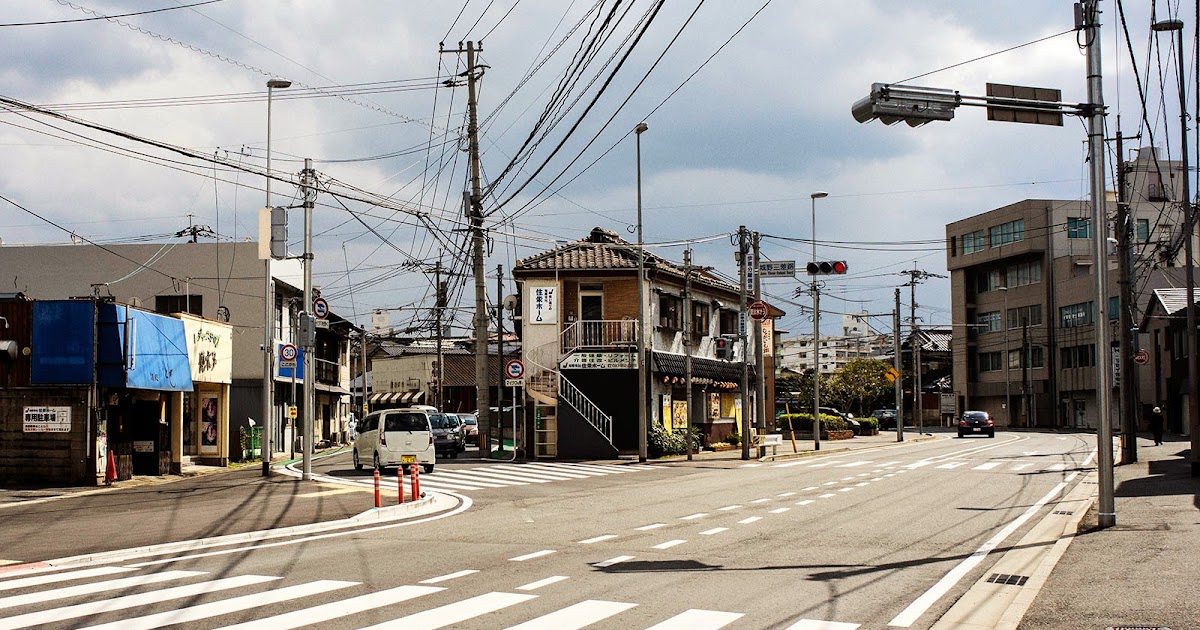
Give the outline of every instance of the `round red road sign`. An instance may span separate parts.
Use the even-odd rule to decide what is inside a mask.
[[[1140,365],[1144,365],[1148,363],[1149,359],[1149,354],[1146,349],[1139,349],[1135,354],[1133,358],[1134,363]]]
[[[757,300],[749,305],[748,309],[750,317],[760,321],[766,318],[768,313],[768,309],[766,304],[760,300]]]

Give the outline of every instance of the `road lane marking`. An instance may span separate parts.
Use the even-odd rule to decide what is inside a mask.
[[[775,467],[781,467],[785,468],[788,467],[792,467],[802,465],[808,463],[802,460],[797,460],[799,461],[794,461],[776,464]]]
[[[577,630],[632,608],[638,604],[597,600],[586,600],[567,607],[511,627],[507,630]]]
[[[1011,468],[1011,470],[1016,471],[1020,471],[1033,465],[1030,463],[1021,463],[1019,464],[1014,464]]]
[[[827,493],[825,494],[819,495],[818,498],[824,499],[834,497],[837,495],[834,493]]]
[[[870,484],[870,482],[862,482],[855,484],[855,487],[864,487]]]
[[[711,529],[700,532],[700,534],[708,536],[718,534],[729,529],[725,527],[717,527]]]
[[[782,492],[775,496],[782,497],[788,497],[793,496],[798,493],[794,492]]]
[[[831,481],[821,484],[825,486],[837,485],[838,482],[836,481]]]
[[[868,473],[864,472],[857,475],[856,476],[860,478],[869,476],[873,473]]]
[[[399,587],[371,593],[274,616],[224,627],[218,630],[286,630],[334,620],[349,615],[399,603],[430,594],[446,590],[442,587],[404,585]]]
[[[855,630],[860,627],[860,624],[806,619],[802,619],[784,630]]]
[[[839,463],[845,460],[831,460],[831,461],[815,464],[808,467],[813,468],[821,468],[833,465],[834,464]]]
[[[762,498],[751,501],[751,503],[756,504],[764,503],[773,500],[770,498]]]
[[[782,508],[778,508],[771,510],[769,510],[769,513],[774,514],[778,514],[783,513],[790,510],[790,508],[786,507],[780,507]]]
[[[664,523],[656,523],[640,527],[635,528],[635,530],[640,531],[647,531],[660,528],[668,526]]]
[[[645,630],[718,630],[744,616],[744,613],[738,613],[697,609],[689,609]]]
[[[634,559],[636,557],[624,555],[623,556],[619,556],[593,564],[594,567],[603,568],[608,567],[623,562]]]
[[[915,463],[904,466],[904,469],[911,470],[923,467],[935,463],[930,461],[920,461]]]
[[[981,464],[972,468],[972,470],[976,470],[983,471],[995,469],[1001,465],[1001,462],[986,462],[988,463]]]
[[[951,462],[949,463],[941,464],[935,468],[940,469],[952,470],[962,466],[966,465],[967,462]]]
[[[382,630],[386,629],[409,630],[433,630],[470,620],[483,615],[537,598],[535,595],[495,592],[491,592],[375,625],[362,630]]]
[[[750,524],[762,520],[763,517],[757,516],[753,516],[736,522],[739,524]]]
[[[846,481],[855,479],[855,476],[851,475],[853,476],[849,476],[841,478],[840,481]]]
[[[872,461],[868,460],[859,460],[861,461],[856,461],[838,465],[837,467],[842,468],[850,468],[862,466],[872,463]]]
[[[730,505],[718,509],[718,511],[727,511],[737,509],[743,507],[740,505]]]
[[[241,588],[269,581],[280,580],[280,577],[253,575],[216,579],[215,580],[132,595],[122,596],[100,601],[84,603],[0,619],[0,628],[8,630],[58,622],[141,606],[230,589]]]
[[[748,464],[742,464],[741,467],[746,468],[760,467],[763,464],[759,463],[750,463]]]
[[[999,531],[976,550],[947,573],[933,586],[915,600],[899,614],[887,624],[894,627],[909,627],[935,603],[976,566],[997,546],[1033,516],[1052,499],[1061,493],[1079,473],[1071,473],[1064,481],[1059,483],[1024,512]]]
[[[325,489],[312,492],[296,494],[296,498],[311,498],[331,496],[342,494],[358,492],[370,492],[371,488],[352,486],[325,484],[319,484],[317,486]]]
[[[818,489],[818,487],[816,486],[810,486],[802,489],[801,491],[809,491]]]
[[[515,557],[509,559],[510,561],[521,562],[549,555],[556,553],[556,550],[543,550],[535,552]]]
[[[576,475],[585,477],[602,476],[606,476],[613,473],[606,471],[593,470],[577,467],[563,467],[555,464],[547,463],[530,463],[521,465],[557,474]]]
[[[557,480],[507,471],[494,471],[487,467],[479,467],[475,468],[466,468],[462,470],[487,478],[511,479],[540,484],[543,483],[550,483]]]
[[[54,589],[21,595],[0,598],[0,609],[4,609],[36,603],[89,595],[99,592],[119,590],[146,585],[198,576],[207,574],[202,571],[181,571],[175,570],[154,574],[109,580],[88,584]]]
[[[1067,464],[1061,463],[1057,464],[1053,464],[1046,468],[1046,470],[1051,471],[1063,471],[1067,468]]]
[[[702,518],[708,515],[707,513],[696,513],[691,515],[679,518],[679,520],[693,520],[697,519]]]
[[[666,549],[683,544],[688,541],[680,539],[675,539],[661,543],[652,547],[652,548],[661,550]]]
[[[505,480],[500,479],[486,478],[480,476],[457,473],[449,471],[441,471],[420,476],[420,482],[434,481],[435,482],[446,479],[452,482],[459,482],[482,486],[488,488],[497,488],[506,486],[523,485],[528,485],[526,482],[509,479]]]
[[[434,584],[477,573],[480,571],[468,569],[420,581],[419,584]]]
[[[869,480],[872,482],[882,481],[885,478],[881,477],[876,477]]]
[[[810,499],[808,500],[803,500],[796,503],[795,504],[795,505],[802,506],[814,503],[815,501]]]
[[[578,544],[591,544],[604,541],[619,537],[617,534],[607,534],[599,536],[579,541],[578,540]]]
[[[849,492],[855,489],[852,487],[846,487],[838,490],[840,492]]]
[[[531,591],[559,582],[569,579],[569,576],[552,576],[547,578],[546,578],[517,587],[516,590],[527,591]]]
[[[83,579],[133,571],[133,568],[119,567],[99,567],[49,575],[41,575],[10,580],[0,582],[0,591],[16,589],[78,579]]]

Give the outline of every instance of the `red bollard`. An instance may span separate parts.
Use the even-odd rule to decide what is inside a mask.
[[[399,504],[404,504],[404,495],[403,472],[403,466],[397,468],[397,478],[398,496],[398,500]]]
[[[419,483],[418,464],[411,464],[411,495],[414,501],[419,500],[421,496],[419,488]]]
[[[374,476],[374,486],[375,504],[375,508],[381,508],[380,480],[380,473],[378,469],[375,468],[373,478]]]

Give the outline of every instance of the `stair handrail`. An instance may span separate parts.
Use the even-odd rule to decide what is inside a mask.
[[[559,399],[565,401],[605,437],[608,442],[612,445],[612,417],[603,411],[572,383],[559,372]]]

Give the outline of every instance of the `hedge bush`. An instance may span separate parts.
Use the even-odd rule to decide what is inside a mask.
[[[876,417],[866,416],[868,417],[855,418],[860,424],[860,429],[863,434],[867,434],[877,432],[879,428],[879,421]]]
[[[668,430],[663,425],[656,422],[651,427],[647,445],[647,453],[649,457],[655,458],[670,455],[683,454],[687,452],[687,429],[683,428]],[[700,430],[694,428],[692,438],[693,453],[699,451],[702,445],[702,434]]]
[[[790,418],[792,429],[797,432],[812,433],[812,413],[794,413],[780,415],[775,424],[783,431],[787,431],[789,426],[788,422]],[[837,431],[850,429],[848,425],[841,417],[827,414],[820,414],[820,420],[822,431]]]

